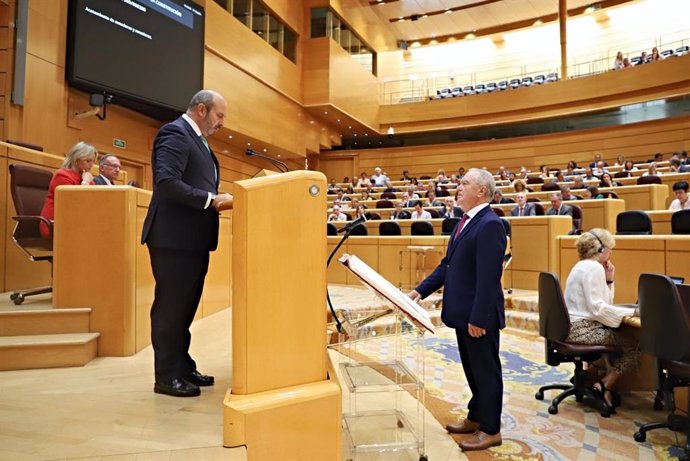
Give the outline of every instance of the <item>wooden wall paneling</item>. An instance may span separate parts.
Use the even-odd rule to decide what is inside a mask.
[[[398,133],[415,132],[433,129],[445,129],[486,125],[499,120],[503,123],[522,122],[533,119],[587,112],[687,93],[690,89],[690,78],[683,69],[687,67],[690,55],[676,59],[665,60],[650,66],[640,66],[621,72],[609,72],[586,78],[559,81],[554,83],[511,91],[490,93],[463,98],[456,98],[415,103],[382,106],[380,113],[381,127],[393,126]],[[644,89],[639,88],[644,81]]]
[[[671,234],[671,219],[674,212],[669,210],[650,210],[646,212],[650,217],[652,221],[652,231],[653,235],[664,234]],[[690,277],[688,280],[690,281]]]
[[[377,85],[376,78],[354,60],[350,54],[344,50],[333,40],[326,41],[330,47],[329,56],[329,83],[330,103],[365,125],[371,127],[376,127],[379,122],[379,105],[376,97]]]
[[[202,301],[203,318],[227,308],[231,305],[232,275],[232,220],[231,216],[232,212],[225,212],[221,214],[219,236],[218,249],[210,254],[209,272],[205,283]]]
[[[13,244],[11,240],[11,236],[14,228],[15,221],[11,220],[11,217],[14,213],[14,209],[9,188],[9,181],[10,181],[8,168],[9,166],[6,155],[6,149],[0,147],[0,190],[5,190],[6,192],[3,200],[0,200],[0,227],[2,234],[6,238],[0,238],[0,292],[10,291],[6,287],[6,270],[7,250],[8,246]],[[12,211],[8,211],[11,207]]]
[[[650,272],[665,273],[666,266],[665,247],[664,239],[652,236],[615,236],[616,246],[610,258],[616,269],[615,303],[634,303],[637,299],[637,281],[641,273]]]
[[[64,69],[66,65],[67,0],[43,1],[29,1],[29,14],[28,21],[29,25],[27,39],[27,53]]]
[[[503,166],[514,171],[522,165],[535,171],[541,163],[563,168],[569,159],[573,159],[581,165],[589,164],[596,152],[602,152],[604,157],[612,165],[619,152],[637,161],[650,159],[657,150],[649,147],[661,144],[670,148],[665,153],[681,149],[690,143],[690,117],[676,117],[661,120],[572,132],[495,140],[398,148],[353,150],[349,155],[354,155],[359,166],[357,172],[364,171],[371,174],[375,166],[380,166],[390,174],[397,175],[406,168],[415,176],[435,175],[439,168],[454,173],[460,165],[466,168],[485,166],[494,171]],[[328,160],[341,153],[324,153],[321,157],[321,170],[329,177]],[[644,142],[644,146],[638,147],[633,142]],[[609,149],[606,145],[616,145]]]
[[[307,39],[303,40],[303,50],[304,54],[303,67],[303,101],[305,106],[322,105],[328,104],[330,97],[330,49],[330,40],[327,36],[321,38]]]
[[[225,126],[229,129],[273,145],[280,149],[302,156],[306,155],[305,137],[304,132],[320,129],[318,124],[308,124],[308,115],[300,105],[256,80],[230,63],[225,58],[207,51],[205,59],[205,86],[219,91],[227,100],[229,108]]]
[[[302,101],[301,82],[301,69],[275,49],[267,42],[244,25],[214,2],[206,2],[206,21],[205,40],[207,49],[212,50],[212,54],[223,56],[227,61],[256,80],[297,102]],[[288,8],[285,1],[272,3],[283,11],[293,11],[294,7]],[[301,20],[291,13],[290,18],[294,25],[301,26]],[[234,90],[243,90],[241,85]],[[304,37],[302,31],[298,30],[299,34]],[[205,56],[208,60],[208,50]],[[234,86],[231,81],[229,87]]]
[[[347,240],[339,249],[333,257],[327,271],[327,279],[328,283],[341,284],[347,284],[347,278],[346,273],[349,271],[337,260],[344,254],[349,252]],[[337,236],[331,236],[327,237],[327,254],[330,255],[343,237],[339,235]],[[333,307],[337,309],[336,305]]]
[[[337,182],[342,181],[344,177],[349,177],[351,181],[355,174],[353,157],[338,157],[338,158],[326,160],[330,172],[330,176],[327,176],[329,184],[332,178],[335,178]],[[322,165],[324,160],[322,159]]]
[[[379,239],[379,259],[377,265],[379,269],[379,273],[394,285],[399,288],[406,290],[411,289],[410,266],[411,261],[410,254],[406,247],[410,245],[410,238],[406,236],[388,237]]]
[[[666,247],[666,265],[663,273],[673,276],[685,277],[685,283],[690,282],[690,265],[688,261],[690,253],[690,240],[687,236],[675,235],[664,236]]]
[[[143,225],[148,209],[151,197],[151,193],[147,191],[138,191],[136,205],[136,239],[135,288],[135,351],[139,351],[151,344],[151,329],[150,312],[154,298],[155,282],[151,267],[150,258],[147,246],[138,244],[141,240]]]
[[[348,239],[348,253],[356,256],[376,271],[379,271],[379,248],[378,244],[379,238],[376,236],[355,236]],[[348,270],[346,273],[346,283],[350,285],[360,285],[361,283],[357,277]],[[341,264],[333,261],[332,264],[336,263]]]

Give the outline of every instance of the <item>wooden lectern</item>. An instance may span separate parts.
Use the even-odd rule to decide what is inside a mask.
[[[230,447],[246,445],[248,460],[341,460],[341,390],[326,351],[326,238],[324,218],[326,214],[326,177],[318,172],[296,171],[288,173],[255,178],[235,183],[233,221],[233,301],[232,305],[233,383],[224,400],[224,420],[223,445]]]

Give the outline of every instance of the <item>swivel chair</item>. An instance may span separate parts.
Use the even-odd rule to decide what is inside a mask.
[[[536,400],[544,400],[544,391],[557,389],[563,391],[553,399],[548,409],[549,414],[558,414],[558,406],[566,397],[574,395],[577,402],[585,402],[595,407],[602,417],[609,417],[611,413],[605,402],[598,396],[596,391],[587,386],[587,373],[584,367],[584,363],[597,361],[602,355],[612,353],[620,353],[618,346],[608,345],[578,344],[566,341],[569,334],[571,325],[569,316],[558,277],[554,273],[542,272],[539,276],[539,335],[545,338],[546,352],[546,363],[552,366],[557,366],[563,363],[575,363],[574,377],[571,384],[555,384],[542,386],[535,395]]]
[[[660,387],[665,403],[665,407],[671,412],[665,422],[648,423],[640,426],[633,436],[637,442],[645,442],[647,431],[662,428],[685,432],[686,437],[683,460],[690,460],[690,419],[686,416],[680,416],[673,413],[675,409],[674,392],[675,387],[690,387],[690,316],[688,309],[690,302],[690,287],[686,285],[677,286],[667,275],[644,273],[639,276],[638,289],[638,300],[642,326],[640,346],[641,350],[657,358]]]
[[[49,187],[53,174],[48,170],[20,164],[10,164],[9,169],[11,178],[10,187],[12,197],[17,215],[11,218],[17,222],[11,239],[31,261],[47,261],[52,264],[53,257],[52,253],[53,245],[52,237],[53,229],[53,222],[40,215]],[[25,297],[52,292],[52,286],[12,292],[9,298],[17,305],[23,304]],[[39,228],[41,221],[48,227],[50,234],[48,240],[42,237]]]

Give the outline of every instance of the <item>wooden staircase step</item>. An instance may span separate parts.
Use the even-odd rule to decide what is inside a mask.
[[[0,337],[0,371],[12,370],[80,366],[82,366],[96,357],[98,333],[69,333],[67,334],[56,334],[9,336]]]
[[[506,326],[509,327],[532,333],[539,334],[539,316],[538,312],[528,312],[512,310],[505,310]]]
[[[28,310],[19,308],[15,310],[6,310],[0,311],[0,337],[7,336],[44,335],[70,333],[89,333],[89,324],[90,308],[61,309],[49,308]]]

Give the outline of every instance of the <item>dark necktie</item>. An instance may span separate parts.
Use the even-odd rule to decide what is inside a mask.
[[[524,216],[524,207],[520,207],[519,212],[519,216]]]
[[[461,232],[465,224],[469,218],[469,216],[466,212],[461,219],[457,227],[452,240],[456,240],[457,238]]]
[[[210,148],[208,143],[205,137],[202,135],[200,138],[202,142],[209,152],[210,152]]]

